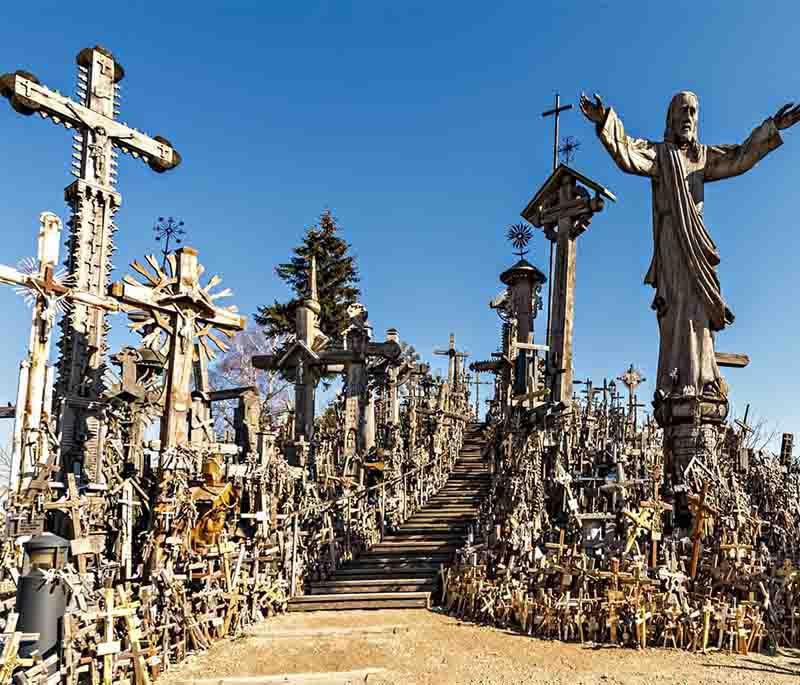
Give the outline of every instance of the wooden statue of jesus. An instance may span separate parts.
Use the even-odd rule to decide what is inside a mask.
[[[656,391],[656,406],[665,397],[707,396],[725,400],[728,388],[721,374],[715,357],[714,334],[733,322],[733,315],[723,299],[716,270],[721,257],[703,222],[704,184],[744,173],[783,142],[779,131],[800,121],[800,106],[786,105],[754,130],[741,145],[705,146],[697,141],[698,97],[692,92],[680,92],[673,97],[668,109],[663,143],[628,137],[615,110],[605,106],[597,94],[593,102],[583,94],[579,103],[585,116],[595,124],[598,137],[616,163],[625,172],[651,178],[654,245],[652,261],[645,279],[656,291],[652,307],[657,313],[660,335],[660,346]]]

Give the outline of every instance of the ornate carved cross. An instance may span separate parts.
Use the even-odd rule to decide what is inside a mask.
[[[143,160],[156,172],[168,171],[180,164],[180,156],[167,140],[158,136],[151,137],[116,120],[119,83],[125,72],[108,49],[97,46],[81,50],[76,59],[78,67],[77,99],[71,99],[46,87],[32,74],[22,71],[0,76],[0,92],[17,112],[26,115],[36,114],[75,131],[72,174],[78,179],[66,188],[65,195],[71,211],[67,264],[73,287],[97,298],[106,294],[113,250],[114,216],[121,203],[121,196],[115,191],[117,151],[121,151]],[[59,428],[67,468],[74,462],[79,463],[90,478],[102,479],[102,403],[106,345],[105,311],[77,300],[68,315],[63,317],[58,380],[56,396],[60,405]]]
[[[192,404],[191,392],[194,354],[202,354],[211,359],[216,355],[208,342],[224,353],[228,348],[226,343],[214,334],[214,328],[230,339],[245,326],[245,318],[239,315],[235,306],[221,307],[214,303],[216,299],[231,295],[229,288],[213,294],[212,289],[222,281],[218,276],[213,276],[205,287],[200,286],[200,278],[204,270],[198,262],[197,253],[193,248],[183,247],[167,259],[168,270],[164,272],[153,255],[146,257],[150,270],[136,261],[130,266],[146,280],[145,285],[129,276],[111,286],[110,293],[120,301],[133,320],[129,327],[143,334],[143,344],[152,349],[157,349],[167,356],[167,370],[164,414],[161,423],[161,437],[160,450],[164,451],[189,442],[189,414]]]
[[[434,354],[441,356],[446,356],[449,358],[448,367],[448,382],[451,388],[460,382],[460,364],[469,356],[468,352],[456,350],[455,335],[451,333],[450,336],[448,349],[444,350],[434,350]]]

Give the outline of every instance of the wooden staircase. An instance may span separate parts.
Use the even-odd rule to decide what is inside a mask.
[[[431,595],[436,589],[440,564],[450,563],[454,553],[465,541],[467,524],[476,517],[481,500],[488,492],[490,477],[481,456],[484,443],[478,423],[468,427],[460,454],[452,472],[442,489],[393,533],[386,535],[382,541],[353,561],[340,567],[331,580],[312,583],[309,594],[293,598],[289,604],[288,611],[304,611],[393,608],[429,608]]]

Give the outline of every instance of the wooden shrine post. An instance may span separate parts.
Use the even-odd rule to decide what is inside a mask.
[[[522,217],[538,228],[543,228],[545,236],[556,245],[555,269],[551,288],[553,293],[549,345],[549,371],[553,388],[552,399],[557,402],[570,403],[572,393],[572,349],[576,270],[576,241],[589,225],[594,214],[602,210],[605,198],[615,201],[615,197],[609,190],[565,165],[560,163],[522,212]]]
[[[106,292],[114,247],[114,216],[121,203],[121,196],[115,191],[117,154],[121,151],[143,160],[157,173],[172,169],[180,163],[180,156],[167,140],[158,136],[154,138],[117,121],[119,84],[125,72],[108,49],[97,46],[81,50],[76,59],[78,67],[77,100],[73,100],[45,87],[30,73],[20,71],[0,76],[0,94],[7,98],[16,111],[25,115],[38,114],[75,131],[72,174],[78,179],[65,189],[65,196],[71,211],[67,264],[72,288],[102,298]],[[59,373],[56,391],[64,466],[71,470],[73,464],[83,469],[90,480],[102,481],[103,426],[102,413],[103,376],[107,349],[105,311],[77,301],[61,322]]]
[[[536,385],[535,361],[532,374],[529,369],[528,360],[529,352],[546,351],[546,346],[533,344],[534,322],[538,311],[539,295],[542,285],[548,280],[540,270],[525,259],[527,252],[525,248],[531,236],[530,228],[514,226],[510,229],[512,238],[519,249],[519,259],[515,264],[500,275],[500,280],[506,287],[506,295],[503,305],[507,317],[515,322],[516,336],[508,341],[508,359],[514,366],[512,393],[516,401],[530,401],[530,407],[534,406],[535,401],[533,397],[538,389]]]

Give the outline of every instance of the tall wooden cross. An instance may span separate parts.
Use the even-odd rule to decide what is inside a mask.
[[[189,433],[194,356],[199,353],[213,359],[216,354],[209,344],[224,352],[228,345],[214,334],[214,328],[229,339],[245,327],[246,319],[238,314],[235,305],[224,308],[214,303],[216,299],[231,295],[230,289],[211,292],[222,280],[214,275],[204,288],[199,282],[204,270],[197,260],[198,253],[192,247],[183,247],[167,259],[168,270],[164,272],[154,256],[145,257],[150,269],[135,261],[131,266],[147,281],[143,284],[129,276],[111,286],[109,293],[120,301],[133,320],[129,327],[143,334],[143,344],[167,355],[167,366],[164,414],[161,421],[160,448],[162,452],[189,442]]]
[[[700,495],[688,495],[689,507],[693,510],[694,516],[694,523],[692,532],[690,538],[693,544],[690,573],[691,578],[696,578],[701,549],[701,542],[704,536],[703,534],[706,520],[718,515],[718,510],[707,502],[709,486],[707,480],[703,485],[702,490]]]
[[[492,385],[492,383],[487,381],[480,381],[480,372],[476,370],[473,370],[474,376],[471,384],[475,387],[475,412],[476,420],[480,420],[480,385]]]
[[[555,270],[551,272],[550,289],[551,293],[548,340],[549,349],[548,370],[553,386],[553,399],[558,402],[570,403],[572,393],[572,347],[575,294],[576,266],[576,240],[588,228],[594,214],[602,210],[604,206],[604,198],[614,201],[615,197],[610,191],[591,179],[562,164],[557,167],[521,213],[524,218],[536,227],[543,228],[545,236],[556,246]]]
[[[452,332],[450,335],[448,349],[444,350],[434,350],[434,354],[441,356],[446,356],[449,358],[448,365],[448,382],[451,389],[460,382],[460,363],[470,355],[466,352],[457,350],[456,347],[455,336]]]
[[[639,385],[647,379],[631,364],[624,374],[617,378],[626,386],[628,393],[628,415],[635,432],[638,420],[638,414],[637,409],[643,405],[637,403],[637,398],[636,391]]]
[[[0,283],[13,286],[32,306],[32,319],[28,352],[20,367],[13,442],[10,487],[25,492],[35,467],[49,461],[49,442],[46,434],[50,424],[52,377],[52,368],[48,366],[52,330],[58,310],[79,305],[92,309],[98,308],[103,311],[116,311],[118,306],[113,300],[74,289],[71,279],[59,281],[54,276],[58,258],[61,220],[55,215],[46,211],[40,215],[37,259],[27,261],[23,271],[0,264]],[[22,482],[18,483],[20,472],[24,475]]]
[[[66,188],[65,195],[71,211],[67,265],[73,288],[98,297],[105,296],[114,248],[114,216],[121,203],[121,196],[115,191],[118,150],[143,160],[156,172],[168,171],[180,163],[181,157],[167,140],[159,136],[151,137],[117,120],[119,84],[125,72],[108,49],[97,46],[81,50],[77,56],[78,78],[75,100],[45,87],[31,73],[20,71],[0,76],[0,92],[17,112],[26,115],[34,113],[75,131],[72,174],[78,179]],[[105,356],[107,349],[105,311],[77,301],[61,322],[62,333],[56,392],[63,454],[67,461],[82,468],[90,479],[102,480],[103,430],[101,416]]]
[[[552,116],[554,120],[553,159],[552,167],[553,171],[558,167],[558,147],[559,135],[560,113],[572,109],[572,104],[560,105],[560,94],[556,91],[555,98],[555,108],[542,112],[541,116],[544,118]],[[554,243],[551,241],[549,259],[549,264],[548,308],[546,328],[546,340],[550,341],[551,323],[551,317],[553,289],[554,253]]]

